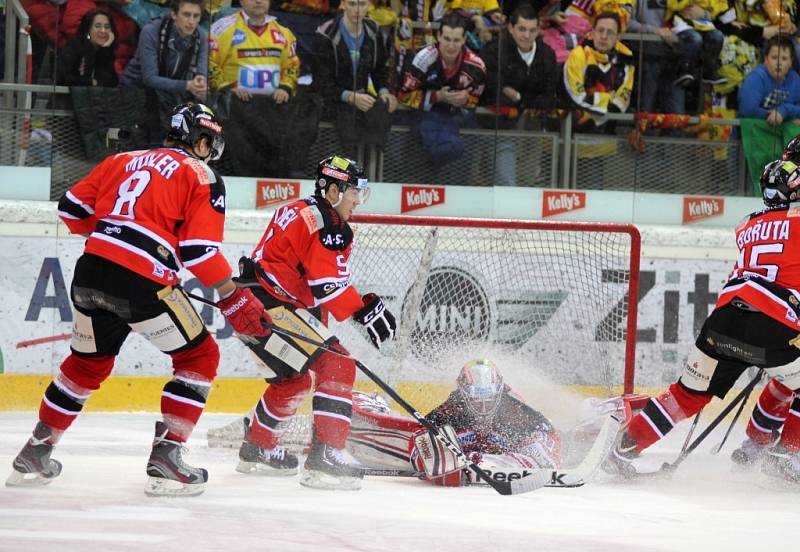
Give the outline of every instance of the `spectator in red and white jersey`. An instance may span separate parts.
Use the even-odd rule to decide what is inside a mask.
[[[715,308],[706,320],[685,365],[679,380],[658,397],[651,398],[642,411],[633,418],[613,451],[606,468],[627,477],[635,476],[634,459],[643,451],[666,435],[677,423],[697,413],[715,396],[723,399],[742,373],[751,366],[763,367],[770,376],[779,378],[785,388],[797,392],[800,387],[800,297],[795,290],[800,289],[800,228],[793,203],[800,200],[800,190],[795,186],[800,177],[800,167],[791,161],[778,160],[766,166],[760,182],[765,208],[750,215],[735,231],[739,256],[730,278],[721,291]],[[793,399],[779,441],[766,452],[761,469],[766,475],[800,483],[800,400]],[[788,396],[778,402],[789,401]]]
[[[211,110],[200,104],[183,104],[173,110],[169,133],[162,148],[122,153],[107,158],[61,197],[58,214],[73,234],[87,236],[83,254],[76,262],[71,291],[74,316],[70,355],[61,363],[60,372],[45,391],[32,437],[13,461],[13,470],[6,483],[11,486],[46,485],[59,475],[63,465],[50,457],[54,447],[79,414],[88,398],[109,377],[120,349],[132,329],[172,359],[173,376],[161,393],[162,420],[155,423],[155,438],[146,471],[150,477],[144,492],[150,496],[175,495],[191,496],[202,493],[208,477],[207,470],[186,465],[181,458],[181,446],[191,434],[203,410],[219,363],[219,348],[178,283],[178,270],[187,268],[207,286],[216,288],[221,298],[218,305],[234,330],[245,335],[268,336],[269,316],[250,290],[237,287],[232,280],[230,266],[220,251],[225,215],[225,189],[221,177],[205,162],[218,159],[225,145],[222,128]]]
[[[438,164],[450,162],[460,158],[464,150],[464,144],[459,135],[459,128],[472,124],[474,111],[483,92],[486,80],[486,69],[483,60],[465,47],[466,39],[465,21],[457,15],[450,14],[443,17],[437,36],[438,43],[425,46],[417,52],[404,71],[398,99],[408,107],[419,110],[419,131],[423,148],[433,163]]]

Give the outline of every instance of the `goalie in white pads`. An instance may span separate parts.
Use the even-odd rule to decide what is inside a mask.
[[[560,462],[561,436],[545,416],[528,405],[505,384],[499,371],[491,360],[472,360],[462,367],[457,380],[457,387],[444,402],[425,417],[442,428],[446,435],[457,443],[469,459],[495,478],[522,477],[527,468],[557,468]],[[370,402],[361,395],[354,397],[354,421],[347,447],[359,461],[374,468],[408,469],[410,463],[413,471],[426,474],[425,479],[433,484],[445,486],[462,486],[478,480],[470,469],[416,421],[390,414],[389,409],[373,398]]]

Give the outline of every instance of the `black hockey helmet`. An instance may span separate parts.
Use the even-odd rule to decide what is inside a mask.
[[[318,195],[324,195],[331,184],[337,184],[340,193],[344,193],[349,188],[355,188],[359,194],[361,203],[365,203],[369,195],[370,190],[364,169],[355,161],[342,156],[332,155],[320,161],[317,168],[315,188]]]
[[[776,160],[766,165],[763,172],[760,180],[762,195],[765,205],[770,206],[775,206],[792,202],[800,199],[800,167],[793,161]]]
[[[467,408],[474,417],[485,421],[490,420],[498,410],[505,388],[502,376],[496,366],[491,360],[483,359],[476,359],[468,362],[462,367],[457,379],[457,388]]]
[[[167,137],[193,147],[198,140],[204,136],[208,138],[209,146],[211,151],[209,160],[214,161],[220,158],[224,150],[225,140],[222,126],[211,109],[200,103],[187,102],[176,106],[173,110],[170,123],[170,128]]]
[[[782,156],[782,160],[787,161],[793,161],[799,164],[800,160],[800,134],[791,139],[784,148]]]

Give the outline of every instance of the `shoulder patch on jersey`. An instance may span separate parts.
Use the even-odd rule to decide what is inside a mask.
[[[800,208],[790,208],[787,212],[786,217],[800,217]]]
[[[205,185],[213,184],[217,183],[218,179],[214,170],[203,161],[190,156],[186,156],[183,161],[184,164],[188,165],[197,177],[200,184]]]
[[[215,36],[219,36],[220,35],[233,25],[234,25],[239,14],[238,12],[224,17],[216,21],[211,27],[211,34]]]
[[[438,48],[433,43],[419,50],[412,60],[412,65],[416,67],[424,73],[438,60],[439,55]]]
[[[310,234],[317,232],[322,226],[322,219],[311,206],[306,206],[300,210],[300,217],[304,222]]]

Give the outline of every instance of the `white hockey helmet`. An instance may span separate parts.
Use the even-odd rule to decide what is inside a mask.
[[[503,378],[496,366],[492,361],[485,359],[478,359],[467,362],[462,368],[457,379],[458,389],[469,411],[475,416],[482,419],[492,418],[499,408],[504,388]]]

